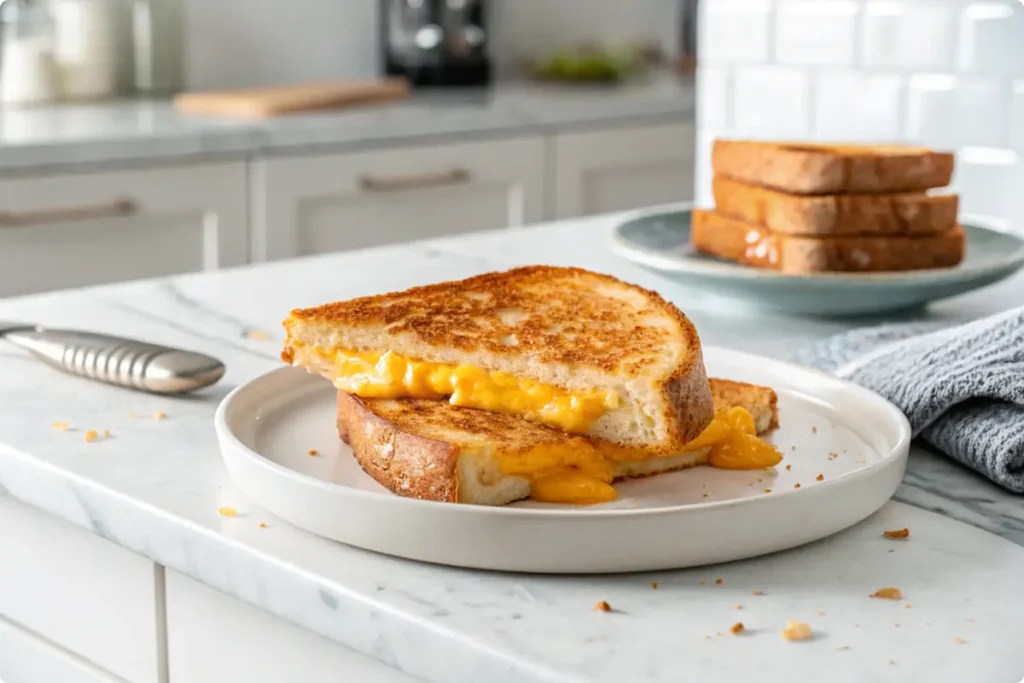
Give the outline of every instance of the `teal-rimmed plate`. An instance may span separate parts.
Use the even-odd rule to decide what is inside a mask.
[[[682,207],[655,210],[634,215],[617,226],[612,237],[613,250],[621,256],[671,279],[713,295],[755,304],[762,309],[787,313],[838,316],[866,314],[912,308],[977,289],[1005,279],[1024,267],[1024,235],[977,218],[960,217],[967,241],[965,261],[953,268],[903,272],[864,273],[827,273],[808,275],[793,275],[735,264],[697,253],[690,244],[691,209]]]

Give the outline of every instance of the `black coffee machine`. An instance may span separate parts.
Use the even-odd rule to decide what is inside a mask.
[[[491,64],[488,54],[488,35],[485,22],[485,0],[380,0],[381,49],[384,73],[390,76],[404,76],[415,86],[486,86],[491,81]]]

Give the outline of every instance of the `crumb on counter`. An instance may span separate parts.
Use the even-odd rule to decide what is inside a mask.
[[[904,603],[903,607],[906,609],[909,609],[913,606],[909,603]]]
[[[959,644],[964,644],[967,642],[961,637],[958,636],[953,639],[954,643]]]
[[[60,431],[68,431],[69,427],[69,423],[62,421],[56,421],[51,424],[54,428]]]
[[[764,488],[764,493],[771,493],[773,489],[767,488],[765,490]]]
[[[904,539],[910,537],[910,532],[908,528],[902,528],[904,529],[892,530],[887,530],[883,531],[883,535],[888,538],[893,539]]]
[[[850,646],[846,645],[841,645],[843,646],[838,646],[835,651],[846,651],[850,649]]]
[[[738,610],[742,609],[742,605],[738,603],[734,604],[734,610]]]
[[[232,507],[219,507],[217,511],[221,516],[228,517],[234,517],[238,514],[236,509]]]
[[[702,579],[699,583],[700,586],[705,586],[706,584],[707,583],[703,580]]]
[[[162,420],[166,418],[167,416],[165,412],[163,411],[155,411],[152,415],[153,419],[158,420]]]
[[[97,430],[87,430],[85,433],[84,438],[86,442],[94,442],[99,436]]]
[[[264,529],[268,528],[267,524],[262,522],[258,524],[259,528]]]
[[[594,607],[595,611],[610,612],[613,610],[607,601],[601,600],[596,603]]]
[[[887,550],[887,553],[891,553],[895,552],[895,550],[890,548],[890,549]]]
[[[812,635],[811,627],[806,623],[798,621],[789,621],[786,627],[781,633],[783,638],[788,641],[800,641],[810,639]]]
[[[266,332],[258,330],[247,330],[244,336],[248,339],[258,341],[265,341],[270,339],[270,335]]]
[[[719,578],[716,578],[715,580],[715,584],[717,585],[721,585],[723,583],[723,579]]]
[[[821,473],[819,473],[816,477],[816,481],[820,482],[824,480],[824,475]]]
[[[900,628],[900,624],[898,623],[894,623],[894,628]]]
[[[888,663],[890,665],[895,665],[897,664],[896,660],[889,660]]]
[[[795,446],[791,446],[791,451],[796,451],[796,446],[794,445]],[[787,466],[787,469],[789,469],[789,466]]]
[[[658,582],[652,582],[651,584],[651,588],[655,590],[659,589],[658,588]]]
[[[791,465],[786,465],[785,469],[788,471],[792,470],[791,469]]]
[[[733,635],[737,635],[743,632],[745,628],[742,622],[737,622],[730,628],[730,631]]]
[[[707,493],[703,493],[702,496],[703,499],[707,499],[709,497]]]
[[[104,437],[108,437],[111,436],[111,433],[109,429],[103,429],[102,432],[101,432]]]
[[[835,459],[838,457],[838,453],[833,452],[829,452],[828,459],[831,460]]]
[[[825,614],[826,613],[822,610],[817,610],[816,614],[819,616],[824,616]]]
[[[795,489],[799,489],[803,486],[798,482],[796,483],[795,483],[793,488]]]
[[[811,429],[812,433],[816,433],[815,434],[819,431],[818,430],[816,426],[812,426]]]
[[[903,597],[900,589],[892,587],[885,587],[879,589],[868,597],[893,600],[899,600]]]
[[[753,590],[752,593],[752,595],[756,596],[760,596],[764,594],[763,593],[761,590]]]
[[[315,456],[319,453],[317,449],[309,449],[307,453],[308,453],[309,456]]]

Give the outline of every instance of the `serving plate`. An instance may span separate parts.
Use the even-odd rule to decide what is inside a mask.
[[[961,217],[967,241],[965,261],[953,268],[893,273],[831,273],[794,275],[739,265],[697,253],[690,244],[691,209],[682,205],[677,208],[661,209],[639,213],[619,224],[613,232],[612,248],[619,255],[669,278],[715,296],[755,306],[760,310],[772,310],[787,313],[837,316],[875,313],[916,307],[983,287],[1005,279],[1024,267],[1024,236],[979,218]]]
[[[781,427],[770,437],[785,457],[775,471],[725,471],[704,467],[616,484],[620,499],[603,505],[577,506],[523,502],[498,508],[422,501],[392,495],[363,472],[335,431],[335,391],[330,383],[297,368],[280,368],[236,388],[221,404],[214,419],[223,457],[235,485],[255,503],[304,530],[351,545],[416,560],[466,567],[513,571],[575,573],[636,571],[686,567],[752,557],[808,543],[845,529],[873,513],[892,496],[903,476],[910,440],[910,426],[898,409],[872,392],[814,370],[730,350],[704,349],[709,374],[772,386],[779,394]]]

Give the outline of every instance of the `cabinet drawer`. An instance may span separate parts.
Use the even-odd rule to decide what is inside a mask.
[[[481,142],[467,142],[310,157],[270,158],[255,162],[252,176],[253,256],[256,261],[351,249],[538,222],[542,216],[544,184],[544,144],[541,138],[531,137]]]
[[[694,193],[694,130],[691,123],[679,123],[561,134],[554,138],[555,188],[553,206],[549,207],[550,218],[567,218],[634,209],[659,204],[692,200]]]
[[[0,178],[0,297],[4,296],[218,268],[241,264],[247,259],[246,174],[244,162],[41,177]]]
[[[283,681],[300,681],[304,683],[415,683],[419,680],[299,627],[286,622],[225,595],[172,570],[166,570],[169,683],[223,683],[227,680],[251,683],[279,683]]]
[[[15,625],[37,634],[59,646],[132,683],[158,682],[158,649],[156,568],[152,563],[86,531],[8,497],[0,496],[0,616]]]
[[[0,619],[0,679],[5,683],[118,683],[117,681],[78,657],[50,644],[43,639]]]

